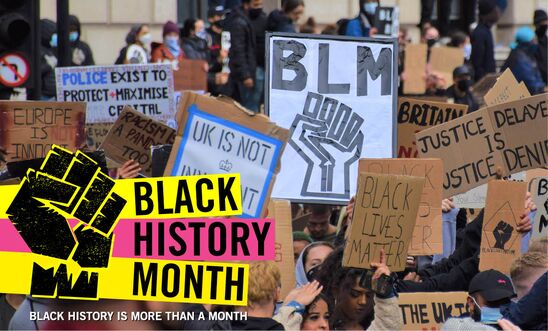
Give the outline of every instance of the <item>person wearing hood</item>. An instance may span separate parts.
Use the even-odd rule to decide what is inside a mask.
[[[349,21],[348,22],[346,28],[345,35],[349,36],[360,37],[368,37],[376,33],[376,28],[374,28],[375,22],[374,23],[375,14],[376,10],[379,5],[379,0],[360,0],[359,2],[360,10],[359,15],[355,18]]]
[[[78,17],[74,15],[70,15],[68,21],[69,19],[69,38],[71,49],[72,58],[71,62],[73,66],[90,66],[95,64],[92,52],[90,46],[85,42],[81,40],[81,25]]]
[[[55,50],[58,45],[58,39],[56,31],[56,23],[48,19],[40,19],[41,36],[40,59],[41,64],[40,64],[42,92],[41,99],[44,100],[55,100],[56,96],[56,90],[55,69],[58,62],[57,55]]]
[[[517,80],[518,81],[523,81],[527,87],[531,95],[542,93],[545,89],[545,85],[535,59],[535,55],[537,46],[534,42],[535,33],[530,27],[522,27],[517,30],[515,38],[515,43],[511,45],[512,50],[507,59],[501,68],[501,72],[509,67]]]
[[[547,55],[548,47],[548,38],[546,34],[548,25],[548,17],[547,12],[541,9],[537,9],[534,14],[534,19],[535,31],[537,38],[538,47],[535,55],[539,69],[541,73],[541,76],[545,84],[548,84],[547,80],[548,78],[547,68],[548,54]]]
[[[314,269],[322,264],[329,254],[334,251],[334,246],[328,242],[315,242],[306,246],[299,256],[296,262],[295,267],[296,282],[298,287],[306,285],[308,282],[313,280],[313,273],[318,269]]]
[[[137,24],[131,28],[126,37],[126,46],[120,50],[120,52],[115,64],[144,64],[148,63],[149,54],[148,53],[152,39],[150,32],[149,26],[145,24]]]
[[[500,11],[496,4],[496,0],[480,0],[478,5],[479,13],[479,23],[472,33],[471,38],[472,49],[470,58],[475,74],[474,80],[477,82],[484,76],[489,73],[493,73],[496,71],[496,67],[494,53],[494,43],[493,36],[491,32],[491,27],[500,19]]]
[[[177,71],[179,62],[183,60],[183,52],[180,45],[180,41],[179,28],[175,22],[169,21],[164,24],[162,36],[163,36],[164,43],[158,46],[153,50],[151,60],[152,63],[167,63],[172,64],[173,68]]]
[[[471,70],[469,66],[465,64],[454,69],[453,72],[453,80],[454,84],[447,88],[446,92],[446,96],[451,99],[453,99],[453,102],[457,104],[463,104],[468,105],[468,113],[476,111],[479,107],[473,96],[471,92],[472,82],[472,74]]]
[[[304,1],[300,0],[283,0],[282,10],[276,10],[272,11],[268,17],[267,24],[267,30],[275,32],[284,32],[297,33],[295,26],[304,12]]]

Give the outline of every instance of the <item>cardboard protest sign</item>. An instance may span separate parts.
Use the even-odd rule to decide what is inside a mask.
[[[548,177],[539,177],[532,181],[532,190],[531,192],[533,200],[537,207],[537,211],[534,218],[533,222],[533,226],[531,240],[546,238],[548,235]]]
[[[281,273],[281,298],[283,299],[291,290],[295,288],[296,281],[295,276],[295,266],[293,246],[293,239],[292,234],[293,232],[291,216],[291,206],[289,201],[283,200],[271,199],[268,208],[268,214],[264,217],[275,220],[275,261],[279,268]]]
[[[395,111],[397,88],[394,78],[397,71],[397,47],[394,39],[355,39],[346,37],[275,33],[267,36],[266,112],[279,126],[290,129],[290,137],[282,161],[282,168],[272,193],[273,197],[294,201],[339,204],[346,204],[356,190],[359,157],[392,157],[395,147]]]
[[[508,68],[499,76],[494,86],[485,94],[484,99],[487,106],[491,106],[503,103],[517,100],[525,98],[530,96],[530,94],[525,86],[523,82],[522,83],[518,83],[515,77],[512,73],[510,69]]]
[[[106,138],[109,131],[113,124],[114,123],[86,123],[86,129],[87,137],[91,143],[90,147],[95,150],[100,148]]]
[[[441,158],[444,163],[445,172],[444,181],[444,197],[450,197],[456,194],[465,192],[486,182],[490,179],[495,177],[497,167],[501,168],[504,176],[526,170],[545,166],[548,162],[547,138],[546,131],[548,124],[547,93],[482,109],[457,119],[417,133],[416,137],[420,158]]]
[[[521,215],[524,211],[524,203],[527,190],[527,184],[523,182],[517,182],[497,180],[493,180],[488,183],[487,201],[484,213],[480,254],[480,259],[479,270],[482,271],[490,269],[495,269],[500,271],[505,274],[509,274],[511,264],[520,254],[521,234],[517,232],[517,224]]]
[[[349,228],[349,234],[343,256],[343,266],[370,269],[370,262],[380,261],[380,250],[384,249],[386,256],[386,263],[391,271],[401,271],[405,269],[409,246],[415,226],[425,180],[424,176],[420,177],[375,174],[361,171],[358,178],[358,188],[353,215],[353,220]]]
[[[365,172],[381,174],[403,175],[420,177],[424,177],[425,179],[419,206],[416,222],[408,251],[409,255],[419,256],[441,254],[443,250],[442,241],[442,212],[441,208],[442,194],[443,163],[438,159],[361,159],[359,165],[359,172]]]
[[[452,86],[453,82],[452,76],[454,68],[461,66],[464,62],[464,53],[462,49],[457,47],[446,47],[442,46],[440,47],[432,47],[431,49],[429,62],[431,67],[431,70],[442,75],[446,83],[446,87]]]
[[[85,143],[84,129],[86,114],[86,104],[79,102],[52,102],[30,101],[0,101],[0,148],[7,150],[6,161],[19,161],[45,157],[54,143],[69,150],[74,151]]]
[[[405,74],[405,80],[403,83],[403,94],[424,94],[426,89],[426,82],[425,78],[427,54],[427,44],[408,44],[405,48],[405,58],[404,62]]]
[[[403,330],[439,330],[444,323],[451,317],[459,317],[464,314],[469,312],[467,304],[468,293],[464,292],[430,292],[425,295],[425,293],[400,293],[398,299],[403,319]]]
[[[110,130],[101,147],[105,152],[107,157],[120,164],[130,160],[134,160],[140,164],[144,175],[148,176],[152,176],[152,164],[151,147],[155,145],[173,144],[176,134],[175,130],[164,124],[163,124],[137,112],[129,106],[126,106]]]
[[[461,117],[467,113],[468,105],[452,104],[440,102],[436,102],[428,100],[400,97],[398,100],[398,158],[418,158],[418,151],[416,147],[415,134],[420,131],[449,121]]]
[[[175,91],[183,91],[187,90],[198,91],[207,91],[207,71],[204,70],[204,64],[208,64],[202,60],[194,60],[184,59],[178,63],[179,70],[173,70],[174,86]]]
[[[380,37],[384,36],[389,37],[397,37],[399,30],[399,7],[382,7],[378,6],[376,9],[374,23],[375,21],[375,26],[374,26],[377,30],[375,37]]]
[[[249,217],[259,217],[264,214],[270,197],[270,193],[280,167],[279,163],[288,137],[288,131],[279,127],[265,116],[249,112],[233,102],[224,99],[204,96],[189,92],[183,95],[180,110],[177,116],[179,125],[176,139],[164,175],[170,176],[224,173],[240,173],[242,184],[243,215]]]
[[[56,67],[57,100],[87,102],[86,123],[114,123],[126,105],[130,105],[139,112],[160,121],[165,122],[174,117],[175,111],[172,65],[168,64],[145,64],[139,65],[88,66],[72,67]]]
[[[465,208],[480,209],[485,207],[485,205],[487,194],[487,184],[484,184],[471,189],[466,192],[461,194],[455,195],[453,201],[457,207],[461,208]],[[510,176],[509,180],[518,181],[525,181],[525,172],[519,172]]]

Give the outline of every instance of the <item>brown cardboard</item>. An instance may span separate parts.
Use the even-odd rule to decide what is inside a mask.
[[[427,48],[427,44],[408,44],[405,48],[405,61],[404,65],[405,71],[405,80],[403,83],[403,94],[424,94],[426,87],[425,74],[426,70]]]
[[[523,82],[522,83],[518,83],[515,77],[512,73],[510,69],[508,68],[499,76],[494,86],[485,94],[484,99],[487,106],[492,106],[503,103],[518,100],[530,96],[529,92]]]
[[[398,102],[398,158],[417,158],[418,156],[415,139],[415,134],[420,131],[460,117],[467,113],[468,107],[467,105],[445,103],[413,98],[399,97]]]
[[[476,100],[481,101],[480,103],[483,103],[484,97],[491,88],[495,85],[497,80],[500,75],[499,73],[489,73],[484,76],[477,82],[472,86],[471,90]]]
[[[361,159],[359,162],[359,172],[365,172],[383,174],[402,175],[422,177],[426,179],[424,183],[415,226],[408,252],[408,254],[413,256],[441,254],[443,252],[442,231],[442,213],[441,206],[443,189],[442,188],[443,164],[440,159]]]
[[[430,64],[432,71],[433,71],[442,75],[446,83],[446,87],[450,87],[453,83],[452,74],[455,68],[461,66],[464,62],[464,53],[461,48],[453,47],[446,47],[442,46],[440,47],[432,47],[430,54]]]
[[[73,152],[84,144],[85,140],[84,130],[86,105],[80,102],[52,102],[30,101],[0,101],[0,148],[7,150],[6,161],[19,161],[45,157],[51,148],[52,143],[73,151]]]
[[[479,270],[482,271],[492,269],[498,270],[505,274],[509,274],[511,264],[520,254],[521,234],[517,232],[517,223],[520,219],[520,215],[524,212],[524,204],[527,188],[527,184],[523,182],[517,182],[497,180],[493,180],[488,183],[488,189],[486,205],[483,220]]]
[[[295,276],[295,267],[292,232],[293,233],[291,217],[291,206],[288,200],[271,199],[269,204],[266,218],[274,219],[275,223],[275,261],[281,272],[281,282],[282,280],[281,294],[282,300],[291,290],[295,288],[296,281]]]
[[[467,292],[431,292],[427,293],[400,293],[398,302],[401,311],[404,324],[402,330],[439,330],[447,319],[451,317],[458,317],[463,314],[468,312],[467,301]]]
[[[9,185],[16,185],[20,184],[21,181],[20,178],[9,178],[11,179],[1,180],[0,181],[0,186]]]
[[[408,249],[415,225],[425,179],[420,177],[375,174],[366,172],[360,172],[358,178],[358,190],[351,224],[349,228],[349,235],[345,248],[343,258],[343,266],[370,269],[370,262],[380,261],[380,251],[383,247],[386,255],[386,263],[391,271],[401,271],[405,269]]]
[[[189,92],[183,94],[179,107],[177,115],[178,129],[173,149],[168,161],[164,175],[171,175],[179,150],[181,146],[182,136],[190,116],[188,109],[193,105],[202,112],[213,116],[221,121],[236,124],[252,130],[260,134],[273,138],[281,143],[281,147],[278,159],[273,173],[271,182],[267,190],[264,203],[260,213],[264,216],[276,176],[280,169],[280,163],[281,157],[289,136],[289,131],[276,125],[275,123],[271,122],[267,116],[260,114],[256,114],[244,108],[232,100],[226,97],[218,97],[218,98],[196,94],[196,93]],[[207,173],[221,173],[225,170],[211,168]],[[246,180],[246,172],[241,173],[242,186]],[[241,196],[245,201],[245,193]],[[212,165],[212,167],[217,167],[217,165]]]
[[[152,174],[151,164],[152,166],[151,146],[169,144],[173,144],[176,134],[174,129],[134,110],[130,106],[126,106],[120,114],[117,120],[109,131],[101,147],[104,150],[107,157],[120,164],[132,159],[138,162],[141,166],[143,174],[150,177]]]
[[[187,90],[198,91],[207,91],[207,73],[204,69],[204,65],[206,62],[202,60],[194,60],[184,59],[178,63],[179,70],[173,70],[174,82],[174,91],[183,91]]]
[[[485,108],[457,119],[420,132],[416,134],[417,147],[421,158],[442,158],[444,165],[444,197],[450,197],[456,194],[465,192],[487,182],[496,176],[496,171],[499,166],[504,176],[547,165],[548,155],[546,148],[548,120],[547,99],[548,93]],[[468,137],[464,135],[464,127],[467,127]],[[454,137],[457,131],[459,140]],[[432,142],[437,145],[434,149]],[[440,139],[444,144],[439,144]]]
[[[104,141],[110,129],[113,125],[113,123],[86,123],[86,130],[87,136],[91,141],[91,146],[89,146],[92,150],[96,150],[100,148]]]

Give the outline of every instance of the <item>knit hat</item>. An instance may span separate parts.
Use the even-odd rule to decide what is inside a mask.
[[[175,33],[179,34],[179,28],[176,23],[175,23],[172,21],[167,21],[163,27],[163,32],[162,36],[165,36],[170,33]]]
[[[310,242],[308,243],[312,243],[312,241],[311,237],[302,231],[294,231],[293,234],[293,241],[301,241],[299,240]]]
[[[515,38],[516,42],[519,43],[527,43],[531,42],[534,38],[535,37],[535,33],[530,27],[526,26],[520,28],[516,31]]]
[[[541,9],[537,9],[539,10],[535,10],[534,15],[534,24],[537,25],[541,23],[543,21],[548,20],[548,17],[547,12]]]
[[[494,10],[495,10],[496,5],[496,1],[494,0],[480,0],[478,6],[479,11],[479,15],[486,15],[490,13]]]

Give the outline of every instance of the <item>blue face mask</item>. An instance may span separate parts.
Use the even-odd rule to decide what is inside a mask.
[[[176,37],[165,37],[165,43],[168,48],[173,55],[177,57],[179,54],[180,50],[179,39]]]
[[[502,314],[500,312],[500,308],[481,307],[481,323],[488,324],[497,324],[497,321],[503,318]]]
[[[364,4],[363,7],[364,12],[370,15],[374,15],[378,4],[377,2],[370,2]]]
[[[78,40],[79,36],[79,33],[75,31],[69,33],[69,40],[70,42],[74,42]]]
[[[51,37],[50,42],[50,46],[54,48],[58,46],[58,38],[57,33],[54,33]]]

